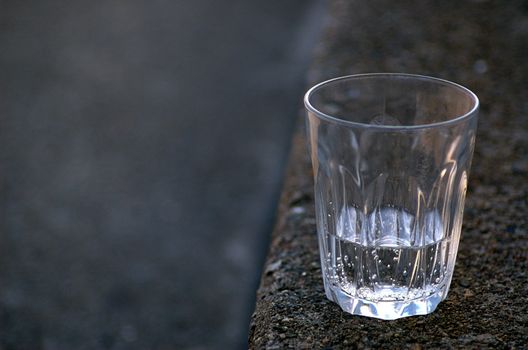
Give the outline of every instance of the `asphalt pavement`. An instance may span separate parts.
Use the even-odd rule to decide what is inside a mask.
[[[244,348],[262,261],[267,248],[291,136],[303,92],[306,72],[325,7],[320,0],[262,1],[229,0],[165,1],[31,1],[0,1],[0,349],[215,349]]]

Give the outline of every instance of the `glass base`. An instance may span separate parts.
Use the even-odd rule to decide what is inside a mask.
[[[351,314],[387,320],[392,320],[411,316],[424,315],[428,314],[434,311],[438,305],[447,295],[447,290],[446,286],[427,296],[415,299],[403,301],[380,301],[374,302],[369,300],[353,297],[341,290],[325,286],[326,297],[340,306],[342,310]]]

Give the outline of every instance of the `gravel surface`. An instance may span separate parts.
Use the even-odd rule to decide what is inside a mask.
[[[384,321],[349,315],[324,296],[315,230],[311,171],[302,129],[296,135],[271,246],[257,294],[256,309],[251,322],[249,345],[251,349],[378,348],[421,348],[519,349],[528,348],[528,105],[528,93],[528,6],[526,2],[473,1],[455,2],[374,0],[369,2],[332,0],[330,4],[331,16],[310,73],[311,83],[340,75],[368,72],[405,72],[432,75],[461,83],[476,92],[481,101],[480,120],[457,263],[449,295],[433,314],[390,321]]]

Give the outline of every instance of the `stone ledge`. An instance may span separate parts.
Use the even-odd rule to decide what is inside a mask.
[[[315,229],[311,170],[302,129],[294,136],[291,157],[278,213],[278,217],[257,297],[256,307],[250,324],[249,347],[253,349],[314,348],[521,348],[528,347],[528,105],[528,67],[525,62],[528,58],[528,8],[520,2],[468,1],[461,3],[374,0],[369,2],[329,0],[331,15],[309,76],[312,83],[340,75],[378,71],[423,73],[463,83],[477,93],[482,103],[477,141],[469,187],[462,236],[453,280],[448,298],[433,314],[390,321],[384,321],[349,315],[324,297]]]

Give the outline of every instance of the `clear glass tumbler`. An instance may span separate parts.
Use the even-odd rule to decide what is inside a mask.
[[[327,297],[348,313],[384,319],[391,319],[431,313],[447,295],[453,273],[460,235],[468,175],[474,146],[479,102],[475,94],[460,85],[440,79],[418,75],[381,73],[356,75],[337,78],[316,85],[305,94],[305,103],[308,113],[307,123],[315,183],[316,217],[324,285]]]

